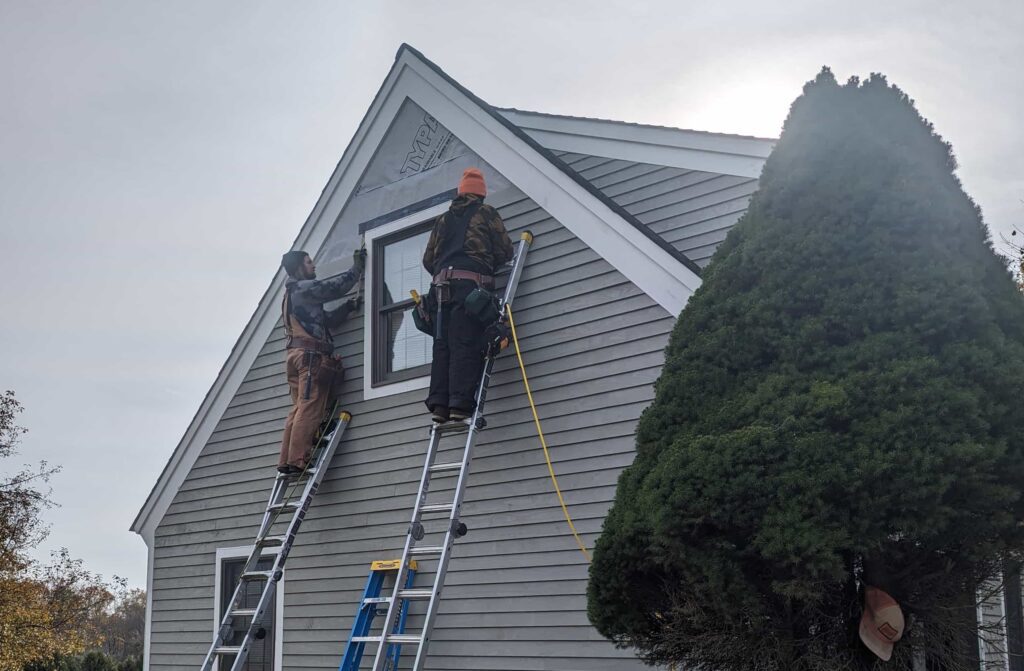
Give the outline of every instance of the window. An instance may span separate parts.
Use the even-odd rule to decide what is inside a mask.
[[[277,607],[283,583],[279,582],[275,593],[272,597],[263,624],[265,636],[253,642],[245,663],[242,668],[246,671],[279,671],[281,657],[278,642],[283,612]],[[217,550],[216,611],[216,628],[225,615],[251,548],[230,548]],[[246,581],[243,585],[242,608],[253,608],[257,605],[266,581]],[[235,618],[233,636],[224,644],[232,646],[240,644],[251,621],[249,617]],[[229,669],[236,659],[232,656],[221,656],[214,670],[225,671]],[[269,570],[273,565],[276,556],[269,555],[262,557],[257,565],[257,570]]]
[[[430,233],[432,222],[428,221],[373,240],[372,339],[373,344],[372,373],[373,386],[416,378],[429,374],[432,349],[432,338],[416,329],[411,314],[414,304],[410,294],[410,289],[426,295],[432,279],[422,266],[422,258]]]
[[[1024,607],[1022,603],[1021,564],[1017,562],[1007,562],[1004,567],[1004,609],[1005,625],[1007,633],[1007,647],[1009,666],[1009,671],[1024,671]]]

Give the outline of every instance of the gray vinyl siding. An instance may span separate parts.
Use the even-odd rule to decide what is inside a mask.
[[[513,353],[507,351],[496,364],[487,407],[489,426],[478,441],[463,512],[470,534],[456,543],[426,668],[442,670],[497,670],[624,671],[647,668],[600,637],[587,621],[585,597],[587,566],[567,528],[550,483]],[[635,427],[642,409],[650,403],[673,319],[604,260],[522,194],[507,192],[503,202],[496,202],[514,238],[529,227],[537,237],[514,306],[519,335],[538,408],[567,503],[588,546],[593,545],[614,494],[617,476],[633,459]],[[421,468],[428,417],[422,404],[425,390],[373,400],[362,400],[362,318],[350,321],[335,338],[348,369],[343,401],[354,417],[289,559],[285,579],[284,669],[337,669],[371,560],[399,556]],[[290,406],[284,381],[283,334],[279,326],[262,350],[156,531],[154,558],[151,669],[197,668],[211,640],[215,548],[250,544],[271,485],[283,420]]]
[[[572,153],[556,152],[570,166],[640,221],[700,266],[705,266],[727,233],[747,208],[751,194],[757,189],[757,179],[719,174]]]

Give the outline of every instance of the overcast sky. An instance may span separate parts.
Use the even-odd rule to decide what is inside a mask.
[[[1014,0],[948,1],[634,2],[287,2],[0,0],[0,265],[6,278],[0,296],[0,389],[13,388],[26,407],[22,462],[45,459],[65,468],[51,483],[60,507],[45,513],[53,531],[42,552],[65,545],[92,570],[145,586],[145,545],[127,529],[195,412],[345,148],[403,41],[413,45],[480,97],[497,106],[774,137],[802,84],[828,63],[840,78],[880,71],[908,92],[957,152],[962,180],[996,232],[1024,222],[1024,77],[1024,3]]]

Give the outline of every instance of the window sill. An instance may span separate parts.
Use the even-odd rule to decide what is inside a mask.
[[[398,382],[382,383],[376,386],[365,385],[364,389],[364,399],[371,399],[380,398],[428,388],[430,379],[429,375],[424,376]]]

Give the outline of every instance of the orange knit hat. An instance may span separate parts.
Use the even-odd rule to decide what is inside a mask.
[[[464,172],[458,186],[458,195],[469,194],[474,194],[483,197],[487,194],[486,186],[483,174],[478,168],[467,168]]]

